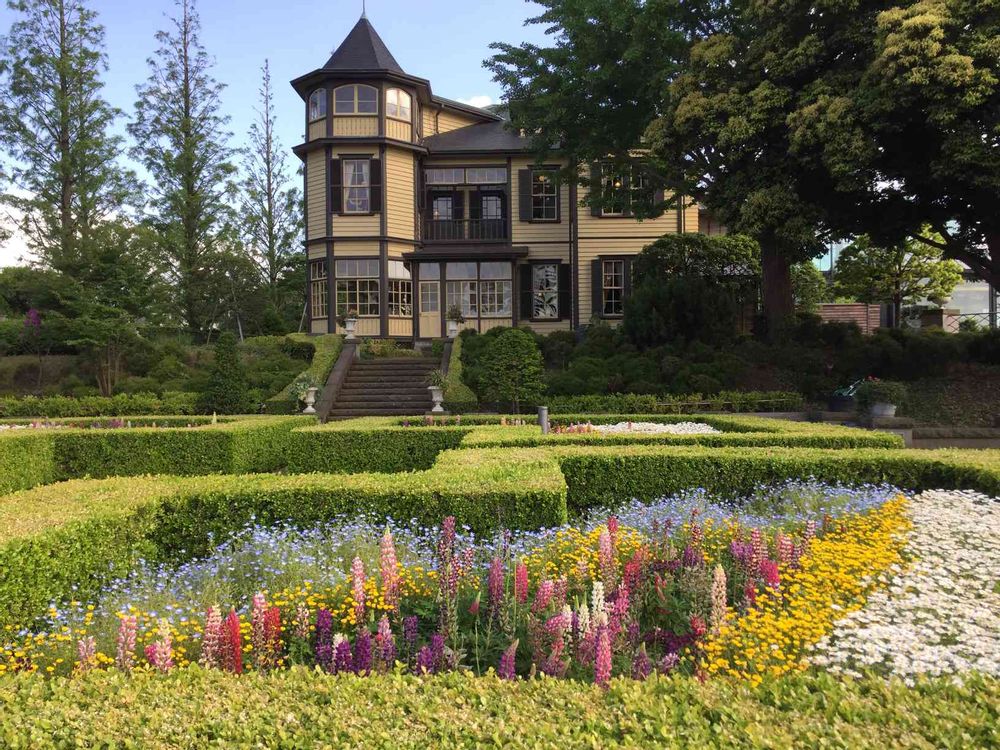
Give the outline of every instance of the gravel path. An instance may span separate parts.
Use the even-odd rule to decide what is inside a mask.
[[[683,422],[668,424],[645,422],[621,422],[616,424],[594,425],[594,431],[609,434],[632,433],[665,434],[676,434],[680,435],[693,434],[717,434],[722,432],[707,424],[694,422]]]

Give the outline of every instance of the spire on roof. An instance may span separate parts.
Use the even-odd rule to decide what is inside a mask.
[[[363,12],[362,16],[348,35],[328,60],[323,69],[344,71],[359,70],[386,70],[401,73],[405,73],[390,52]]]

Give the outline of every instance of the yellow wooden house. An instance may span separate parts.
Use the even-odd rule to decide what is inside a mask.
[[[641,223],[630,215],[631,201],[645,195],[641,172],[602,175],[602,182],[622,199],[610,210],[586,207],[582,188],[558,180],[559,160],[538,164],[527,140],[497,114],[435,95],[429,81],[404,72],[365,16],[361,18],[324,66],[291,82],[305,104],[305,142],[293,149],[304,164],[305,213],[309,328],[313,333],[337,332],[337,315],[356,313],[358,335],[425,341],[444,335],[446,310],[460,307],[467,327],[483,332],[493,327],[527,325],[540,332],[576,329],[596,318],[613,321],[622,317],[624,297],[629,293],[631,259],[647,244],[666,233],[699,231],[699,208],[692,203]]]

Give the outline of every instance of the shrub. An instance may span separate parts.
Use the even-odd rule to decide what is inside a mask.
[[[465,337],[459,336],[453,341],[446,378],[444,393],[444,400],[445,408],[453,412],[461,412],[475,409],[479,405],[475,394],[462,380],[463,373],[462,350]]]
[[[698,276],[652,277],[637,285],[625,305],[625,317],[622,325],[623,331],[630,341],[641,348],[655,347],[673,341],[708,341],[716,343],[731,341],[736,335],[740,304],[737,292],[725,285],[716,283]]]
[[[538,403],[544,390],[542,357],[534,337],[530,332],[521,329],[505,328],[493,338],[484,354],[481,379],[482,395],[486,400],[502,403],[512,403],[516,413],[522,402]]]
[[[221,334],[215,347],[215,360],[207,387],[199,399],[199,409],[204,413],[237,414],[249,412],[250,402],[246,372],[240,360],[235,336],[227,330]]]
[[[310,366],[303,371],[280,392],[265,402],[265,410],[269,413],[291,413],[297,411],[298,397],[296,384],[303,378],[307,378],[321,388],[326,382],[342,350],[343,340],[342,335],[330,334],[311,337],[305,334],[294,334],[285,338],[294,342],[311,346],[314,352]]]
[[[194,414],[197,396],[191,393],[166,391],[161,398],[151,393],[120,394],[110,397],[90,396],[79,398],[56,396],[41,398],[31,396],[20,398],[8,397],[0,398],[0,418],[50,418],[149,415],[175,415]]]
[[[879,403],[899,405],[905,404],[907,396],[906,386],[902,383],[884,380],[871,379],[865,381],[859,386],[855,395],[857,405],[860,411],[865,412],[869,411],[873,405]]]

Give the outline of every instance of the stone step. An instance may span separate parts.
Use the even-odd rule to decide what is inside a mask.
[[[422,386],[410,387],[388,384],[371,384],[366,386],[354,387],[347,385],[341,389],[338,395],[338,399],[345,400],[351,400],[365,397],[369,395],[376,395],[380,398],[392,398],[396,396],[411,396],[423,398],[430,398],[428,388]]]
[[[351,387],[355,385],[362,387],[368,384],[389,384],[402,385],[410,387],[416,387],[420,385],[425,385],[426,376],[422,374],[412,377],[401,376],[397,374],[373,375],[366,375],[350,374],[344,381],[343,387]]]
[[[334,408],[330,413],[328,419],[332,420],[343,419],[349,419],[366,416],[403,416],[410,417],[417,420],[422,419],[424,415],[430,409],[419,410],[399,408],[391,408],[380,407],[378,408],[354,409],[338,409]]]

